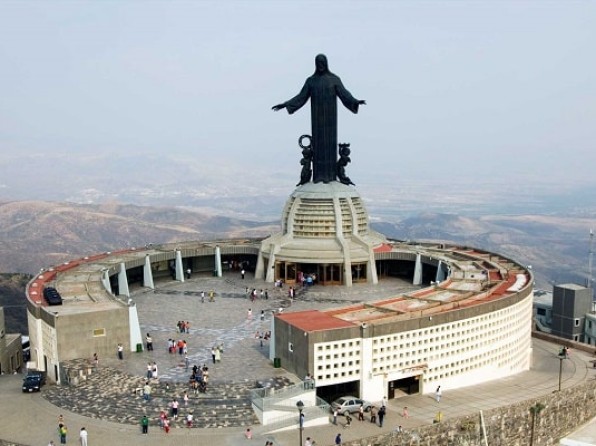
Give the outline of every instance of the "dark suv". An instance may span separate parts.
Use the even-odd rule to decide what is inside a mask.
[[[46,300],[49,305],[62,305],[62,299],[60,295],[56,289],[52,287],[46,287],[43,292],[45,300]]]
[[[33,370],[28,370],[27,374],[23,380],[22,391],[25,392],[29,392],[40,391],[42,386],[45,384],[45,372],[41,371]]]

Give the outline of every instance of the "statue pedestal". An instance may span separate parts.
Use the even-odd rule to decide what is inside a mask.
[[[354,281],[373,283],[378,283],[373,249],[386,241],[384,236],[370,229],[368,214],[360,196],[354,187],[334,181],[329,183],[307,183],[296,188],[285,204],[282,216],[282,231],[262,241],[255,275],[271,282],[282,279],[287,284],[300,283],[304,277],[314,277],[316,283],[352,285]]]

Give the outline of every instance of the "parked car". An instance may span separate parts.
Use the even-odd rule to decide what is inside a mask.
[[[353,396],[344,396],[332,402],[330,408],[332,413],[337,407],[338,413],[345,415],[358,412],[361,405],[363,406],[365,412],[369,411],[372,405],[371,403]]]
[[[59,293],[55,288],[51,287],[46,287],[43,292],[45,300],[46,300],[49,305],[62,305],[62,299]]]
[[[22,389],[23,392],[27,392],[40,391],[42,386],[45,384],[45,372],[41,371],[33,370],[28,370],[27,374],[23,380]]]

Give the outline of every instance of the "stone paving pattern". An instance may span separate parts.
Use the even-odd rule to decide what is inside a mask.
[[[273,369],[269,356],[269,343],[265,341],[262,348],[255,335],[271,329],[272,314],[277,311],[335,307],[396,294],[396,289],[411,289],[415,287],[400,280],[391,280],[372,292],[369,286],[362,286],[349,290],[342,287],[327,287],[315,286],[308,289],[297,288],[295,300],[288,299],[288,286],[280,289],[253,279],[248,273],[243,281],[237,273],[227,273],[223,279],[197,275],[183,283],[167,281],[156,284],[156,290],[135,289],[130,297],[136,302],[143,335],[150,333],[153,339],[154,351],[126,352],[123,362],[116,359],[115,349],[113,358],[101,358],[97,370],[90,358],[70,361],[62,366],[73,371],[80,382],[76,385],[48,386],[42,395],[55,406],[93,418],[126,424],[137,425],[141,416],[147,413],[152,425],[158,425],[159,414],[163,410],[169,413],[169,405],[175,397],[180,404],[178,421],[170,419],[172,427],[184,427],[184,416],[190,411],[194,416],[194,428],[246,427],[259,424],[250,404],[250,390],[259,387],[281,388],[298,382],[299,378],[281,369]],[[209,367],[210,381],[206,392],[195,395],[187,384],[194,364]],[[156,362],[158,369],[158,380],[150,380],[152,396],[150,401],[145,401],[139,391],[147,380],[145,376],[148,362]],[[167,342],[169,338],[187,340],[190,365],[187,371],[183,355],[168,353]],[[269,300],[259,298],[252,302],[247,296],[247,289],[268,289]],[[222,361],[212,364],[211,346],[223,346]],[[176,326],[179,320],[190,321],[190,333],[179,333]],[[190,404],[184,407],[183,396],[187,390]],[[213,303],[209,298],[210,289],[216,291]],[[249,307],[252,311],[252,318],[247,316]],[[201,296],[204,291],[206,296],[203,302]]]
[[[206,393],[194,394],[185,382],[152,381],[152,393],[150,401],[146,401],[138,391],[146,382],[146,378],[130,375],[112,367],[103,367],[89,375],[80,385],[50,387],[42,394],[48,401],[57,406],[85,416],[121,423],[137,425],[139,421],[139,414],[147,414],[153,425],[158,425],[159,414],[163,410],[169,413],[169,405],[175,397],[180,403],[178,421],[171,419],[171,427],[183,427],[186,414],[190,412],[194,415],[193,428],[213,428],[251,426],[259,423],[251,407],[250,390],[257,387],[255,380],[235,381],[217,381],[209,384]],[[280,388],[293,384],[286,376],[259,382],[259,386]],[[188,405],[184,405],[183,396],[187,390],[189,398]]]

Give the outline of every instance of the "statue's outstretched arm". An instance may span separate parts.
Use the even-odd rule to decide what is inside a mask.
[[[272,110],[277,111],[278,111],[282,109],[286,108],[286,104],[284,103],[280,103],[282,104],[278,104],[272,107]]]

